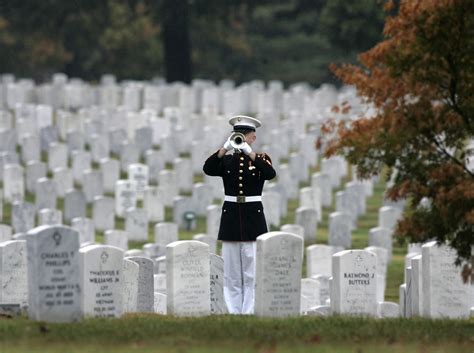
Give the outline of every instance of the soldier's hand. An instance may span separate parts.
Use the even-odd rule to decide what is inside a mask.
[[[233,148],[230,141],[230,137],[229,137],[224,144],[223,147],[226,151],[230,151]]]
[[[243,146],[242,145],[241,149],[246,155],[250,155],[248,154],[252,153],[252,149],[250,145],[246,142],[245,142]]]

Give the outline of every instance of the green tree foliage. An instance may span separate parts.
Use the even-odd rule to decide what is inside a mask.
[[[0,27],[0,43],[3,57],[0,68],[1,72],[12,72],[20,76],[30,76],[38,79],[47,78],[52,72],[63,71],[69,75],[89,79],[95,79],[103,73],[114,73],[120,77],[142,79],[161,74],[163,60],[159,24],[154,22],[150,13],[142,2],[128,2],[116,0],[96,1],[70,1],[48,0],[43,1],[27,0],[18,1],[12,0],[3,0],[1,4]]]
[[[258,78],[263,80],[280,79],[287,83],[306,81],[315,84],[336,81],[327,66],[333,62],[355,62],[357,53],[372,46],[380,39],[383,26],[383,13],[380,3],[376,0],[364,0],[355,2],[342,0],[280,0],[278,1],[258,1],[233,7],[231,14],[226,16],[224,21],[209,21],[208,17],[195,16],[193,27],[193,54],[197,74],[216,79],[227,77],[242,81]]]
[[[239,82],[254,79],[280,79],[287,83],[305,80],[315,85],[335,80],[328,69],[329,62],[353,62],[357,52],[367,49],[379,40],[382,26],[382,10],[378,0],[347,1],[343,0],[193,0],[100,0],[63,1],[57,0],[1,0],[0,5],[0,44],[2,52],[0,72],[12,72],[20,76],[32,76],[36,78],[47,78],[53,72],[59,71],[86,79],[97,79],[102,73],[114,73],[120,78],[150,78],[156,75],[166,75],[170,81],[178,79],[188,81],[191,76],[214,79],[231,78]]]

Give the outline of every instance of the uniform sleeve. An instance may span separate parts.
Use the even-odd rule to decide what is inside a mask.
[[[205,162],[203,168],[204,173],[210,176],[222,176],[223,172],[223,158],[218,158],[218,152],[220,151],[217,151],[208,158]]]
[[[264,153],[265,154],[258,154],[255,159],[254,164],[256,167],[262,174],[265,180],[269,180],[273,179],[276,175],[276,171],[274,169],[272,165],[271,159],[268,155]]]

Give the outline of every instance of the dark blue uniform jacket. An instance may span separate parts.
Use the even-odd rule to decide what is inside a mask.
[[[249,157],[243,153],[236,152],[231,155],[226,155],[220,159],[217,155],[218,151],[207,159],[202,170],[208,175],[222,177],[226,196],[261,196],[263,187],[265,180],[273,179],[276,175],[269,156],[265,154],[258,154],[254,161]],[[263,206],[261,202],[254,202],[238,203],[225,201],[223,205],[218,239],[225,241],[255,241],[258,236],[268,231],[264,214]]]

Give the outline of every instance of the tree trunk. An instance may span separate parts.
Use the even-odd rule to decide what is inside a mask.
[[[189,12],[187,0],[164,0],[163,13],[164,18],[163,23],[163,40],[166,78],[167,82],[181,81],[189,84],[191,80],[191,45],[189,35]]]

